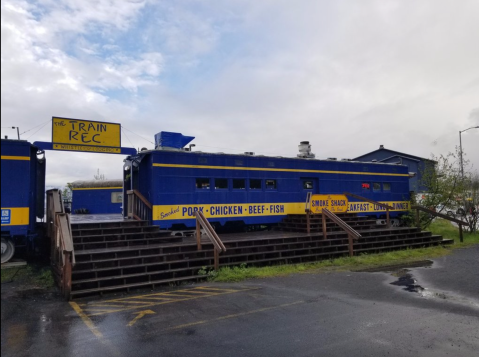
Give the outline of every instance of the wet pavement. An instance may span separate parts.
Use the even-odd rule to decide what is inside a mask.
[[[14,284],[2,285],[1,302],[1,346],[3,356],[321,356],[476,356],[479,348],[479,245],[471,248],[455,250],[451,255],[429,262],[422,262],[419,266],[393,267],[374,272],[306,273],[268,279],[249,280],[236,284],[206,283],[112,295],[64,302],[56,291],[31,290],[25,291]]]

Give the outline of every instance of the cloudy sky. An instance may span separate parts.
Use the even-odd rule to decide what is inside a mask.
[[[20,128],[21,138],[31,141],[51,141],[51,117],[55,116],[122,123],[122,146],[153,148],[154,134],[161,131],[174,131],[195,137],[196,150],[235,153],[250,151],[267,155],[296,156],[299,141],[309,140],[317,158],[352,158],[377,149],[382,143],[387,148],[424,157],[454,151],[459,142],[459,131],[479,124],[479,2],[475,0],[396,0],[333,0],[313,1],[263,0],[225,1],[193,0],[171,1],[135,0],[1,0],[1,89],[2,137],[17,138],[16,126]],[[121,178],[123,156],[119,155],[55,152],[47,153],[47,185],[58,186],[79,179],[92,179],[98,169],[110,179]],[[474,167],[479,168],[479,128],[462,134],[463,148]]]

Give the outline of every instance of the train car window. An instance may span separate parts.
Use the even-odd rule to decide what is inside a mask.
[[[261,190],[262,188],[262,184],[261,179],[251,179],[249,180],[250,184],[249,186],[251,190]]]
[[[198,162],[201,163],[207,163],[208,162],[207,158],[204,158],[200,157],[199,159],[198,157]]]
[[[383,183],[383,190],[386,191],[390,191],[391,189],[391,184],[389,183]]]
[[[210,189],[210,179],[206,178],[197,178],[196,181],[196,188],[199,189]]]
[[[313,189],[313,182],[311,181],[303,181],[303,189]]]
[[[276,180],[270,179],[265,181],[266,189],[275,189],[277,188],[277,184]]]
[[[270,167],[275,167],[275,163],[271,161],[267,163],[267,166]]]
[[[363,182],[362,185],[362,190],[365,191],[369,191],[370,189],[370,183],[367,183]]]
[[[233,189],[237,189],[242,190],[246,189],[246,180],[244,179],[233,179]]]
[[[376,192],[381,191],[381,184],[379,183],[373,183],[373,192],[374,190]]]
[[[111,203],[122,203],[122,199],[123,195],[122,192],[112,192],[111,195]]]
[[[239,166],[243,166],[244,162],[243,164],[243,160],[235,160],[235,165]]]
[[[228,179],[220,179],[216,178],[215,181],[215,189],[227,189],[228,187]]]

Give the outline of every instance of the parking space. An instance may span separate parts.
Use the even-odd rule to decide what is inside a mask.
[[[139,293],[119,294],[75,300],[67,304],[57,294],[15,290],[14,286],[2,290],[2,354],[9,356],[73,356],[77,357],[110,356],[120,357],[137,356],[315,356],[359,355],[370,356],[441,356],[445,355],[470,356],[479,349],[479,332],[478,260],[479,246],[457,251],[427,267],[411,268],[404,281],[389,272],[355,272],[307,273],[269,279],[252,280],[239,284],[204,283]]]

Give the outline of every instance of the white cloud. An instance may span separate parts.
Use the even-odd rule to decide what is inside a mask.
[[[282,1],[181,2],[40,0],[33,3],[11,0],[3,0],[2,6],[2,120],[27,130],[55,115],[59,116],[117,122],[152,141],[154,133],[164,130],[177,131],[196,136],[197,149],[230,152],[253,151],[294,157],[300,140],[310,140],[317,157],[354,157],[376,149],[381,143],[389,148],[425,157],[454,150],[459,143],[458,131],[479,124],[479,48],[476,44],[479,25],[475,17],[479,9],[477,2],[438,0],[416,3],[384,0],[355,2],[347,1],[298,2]],[[69,154],[76,162],[66,174],[61,172],[63,166],[49,160],[49,171],[53,180],[68,181],[68,174],[80,179],[79,175],[98,169],[91,161],[103,160],[102,156]],[[463,133],[463,147],[472,163],[479,167],[479,133],[477,129]],[[153,145],[127,131],[123,138],[123,145],[139,147]],[[49,125],[30,139],[46,141],[50,139]],[[99,168],[107,167],[111,160],[108,156]],[[108,172],[106,176],[114,178],[118,175]]]

